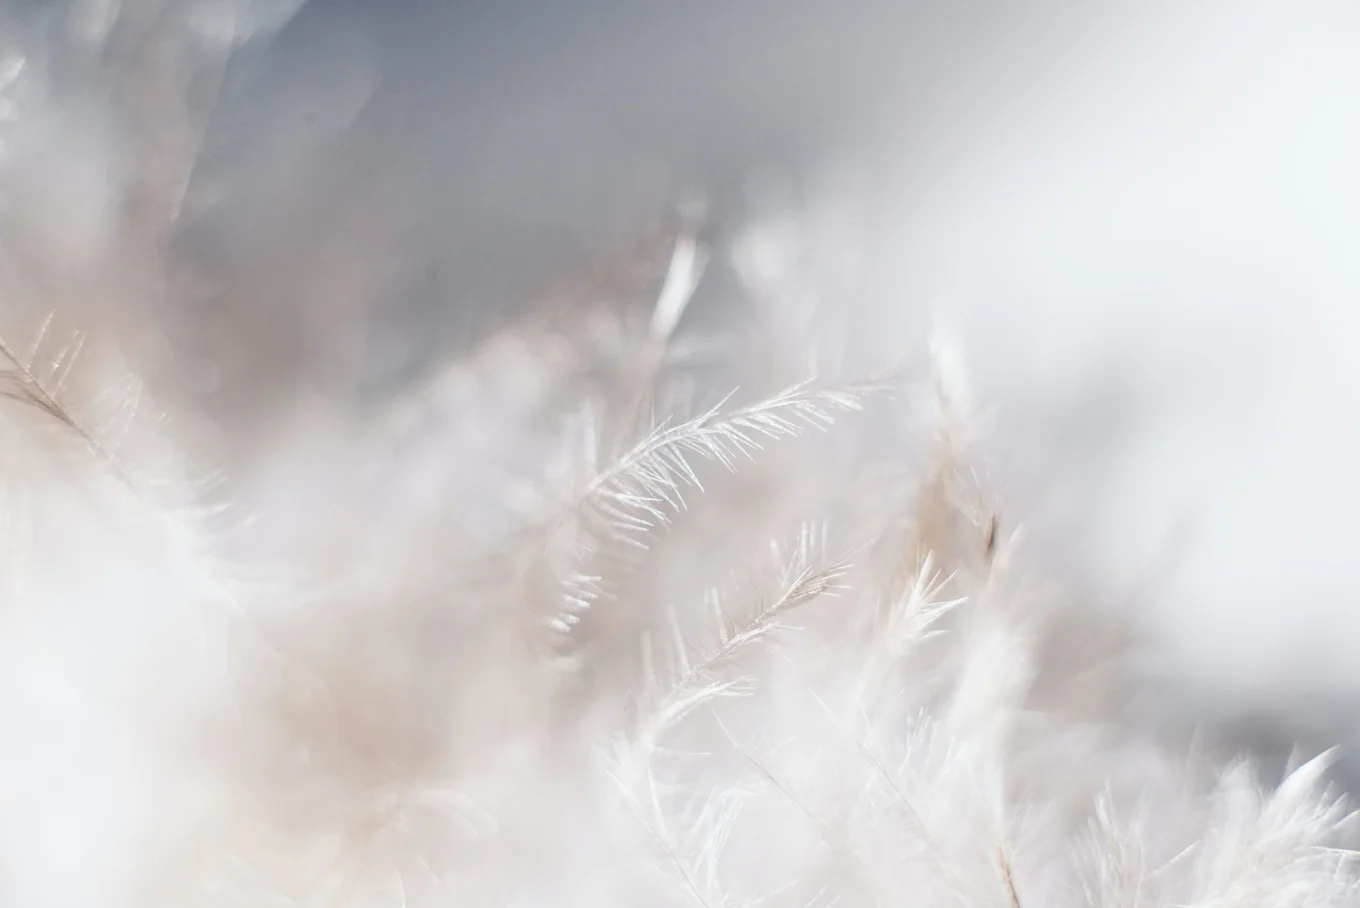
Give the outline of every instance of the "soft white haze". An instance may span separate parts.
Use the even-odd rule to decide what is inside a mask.
[[[439,906],[1129,906],[1356,905],[1360,884],[1334,779],[1357,795],[1360,613],[1360,6],[1338,0],[1011,4],[991,2],[396,0],[0,0],[0,908],[421,908]]]

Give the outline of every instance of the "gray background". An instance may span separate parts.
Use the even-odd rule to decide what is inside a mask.
[[[865,214],[872,279],[855,303],[883,342],[910,345],[942,313],[967,347],[979,396],[991,409],[1002,479],[1051,568],[1111,601],[1132,602],[1166,655],[1157,669],[1182,679],[1206,709],[1271,717],[1263,725],[1319,729],[1320,740],[1348,738],[1360,671],[1353,660],[1359,580],[1353,524],[1360,500],[1353,464],[1360,453],[1356,242],[1360,237],[1360,11],[1342,1],[1091,4],[734,2],[348,3],[312,1],[272,45],[237,62],[215,120],[182,240],[186,257],[216,279],[191,320],[208,345],[236,356],[217,392],[247,411],[324,376],[360,370],[366,387],[390,387],[512,312],[527,290],[621,238],[696,186],[734,223],[751,205],[750,185],[786,185],[789,198],[826,201],[828,172],[867,174],[850,206]],[[326,327],[349,323],[356,311],[366,327],[345,339]]]

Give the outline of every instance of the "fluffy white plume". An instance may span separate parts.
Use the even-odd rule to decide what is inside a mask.
[[[437,344],[430,368],[372,389],[351,357],[374,329],[368,309],[402,270],[379,250],[388,223],[335,217],[324,192],[307,202],[317,236],[289,237],[277,220],[260,228],[279,247],[258,272],[228,275],[238,295],[325,297],[325,310],[243,306],[234,338],[211,337],[209,254],[231,244],[203,225],[233,181],[207,167],[214,112],[248,60],[287,24],[293,5],[251,0],[0,2],[0,906],[22,908],[562,906],[1143,906],[1315,906],[1355,904],[1360,894],[1335,750],[1296,752],[1282,773],[1211,721],[1191,736],[1157,682],[1167,642],[1117,597],[1128,592],[1096,545],[1063,545],[1063,521],[1022,483],[1053,423],[1015,424],[1055,392],[1044,380],[1006,388],[1019,371],[970,305],[880,305],[912,284],[890,253],[903,238],[842,184],[730,230],[690,206],[590,279],[559,284],[463,344]],[[359,63],[318,132],[338,136],[378,90]],[[306,185],[313,141],[280,128],[283,153],[263,182]],[[295,342],[297,376],[261,367],[256,386],[232,353]]]

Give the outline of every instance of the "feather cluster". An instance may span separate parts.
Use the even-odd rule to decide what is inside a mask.
[[[877,361],[845,349],[848,313],[791,255],[747,269],[683,218],[623,288],[557,293],[376,404],[318,400],[252,438],[252,456],[212,459],[226,432],[177,393],[163,338],[143,326],[182,285],[172,247],[203,124],[174,86],[214,84],[228,55],[255,38],[265,4],[74,4],[68,20],[14,3],[5,34],[33,39],[0,52],[0,180],[4,269],[0,310],[0,904],[17,908],[516,905],[867,906],[1322,906],[1357,902],[1344,803],[1328,783],[1329,753],[1293,763],[1281,780],[1166,733],[1138,713],[1130,628],[1031,568],[1018,515],[992,484],[958,358],[945,343]],[[86,69],[112,74],[92,118],[55,116],[70,99],[48,97]],[[97,136],[89,150],[57,155],[76,133]],[[710,287],[718,266],[739,278]]]

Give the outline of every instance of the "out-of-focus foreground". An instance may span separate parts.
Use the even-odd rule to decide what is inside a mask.
[[[725,3],[374,3],[274,0],[0,0],[0,906],[851,905],[1325,905],[1357,900],[1344,793],[1355,788],[1352,513],[1356,502],[1355,239],[1360,236],[1360,13],[1340,2],[1090,5]]]

